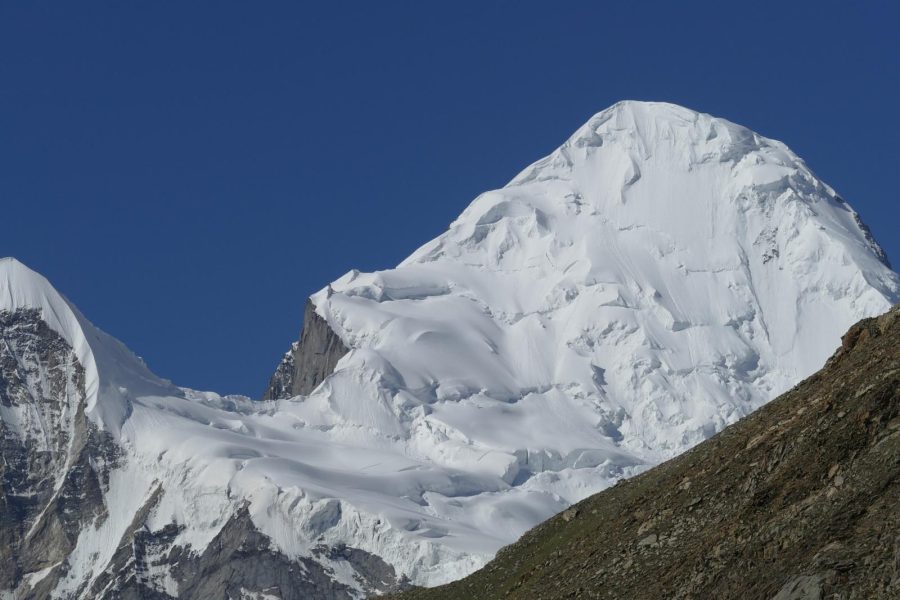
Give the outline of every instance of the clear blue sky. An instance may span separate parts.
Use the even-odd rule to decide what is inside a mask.
[[[787,143],[859,210],[895,262],[900,261],[897,178],[900,167],[900,17],[896,2],[771,2],[733,3],[547,2],[390,2],[5,2],[0,10],[0,254],[13,255],[44,274],[96,324],[124,341],[160,375],[192,388],[259,395],[282,352],[297,335],[305,297],[350,269],[388,268],[441,231],[479,192],[500,186],[526,165],[552,150],[592,114],[621,99],[666,100],[722,116]]]

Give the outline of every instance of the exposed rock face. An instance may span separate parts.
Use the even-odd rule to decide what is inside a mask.
[[[293,387],[295,364],[295,356],[299,347],[299,342],[293,342],[289,351],[286,352],[270,379],[268,386],[262,399],[267,400],[289,398],[293,396],[292,391]]]
[[[173,523],[157,530],[149,530],[147,519],[161,495],[155,492],[135,518],[103,572],[85,589],[72,593],[59,592],[59,577],[48,576],[27,592],[37,598],[60,597],[65,598],[85,597],[108,600],[138,599],[145,600],[222,598],[226,599],[269,598],[284,600],[303,600],[309,598],[328,600],[350,600],[359,596],[356,590],[338,580],[333,570],[310,558],[290,558],[277,551],[269,538],[258,531],[245,507],[236,513],[201,553],[174,542],[181,528]],[[353,573],[359,587],[370,592],[388,592],[406,589],[409,585],[402,579],[398,580],[392,567],[377,557],[358,549],[323,549],[322,552],[332,554],[328,558],[341,560]]]
[[[349,600],[355,597],[354,590],[336,581],[333,573],[314,560],[303,558],[292,560],[272,549],[271,540],[256,529],[245,507],[235,514],[200,555],[190,553],[188,548],[172,547],[165,561],[172,566],[172,574],[178,582],[178,598],[243,598],[247,597],[276,598],[283,600],[301,600],[312,598],[327,600]],[[357,549],[343,557],[357,573],[366,572],[356,566],[374,559],[386,568],[372,572],[373,578],[358,577],[359,584],[372,591],[402,589],[392,568],[376,557]],[[134,537],[135,544],[142,548],[165,547],[176,532],[173,527],[168,531],[151,532],[137,531]],[[150,571],[147,566],[135,570],[138,577],[122,578],[122,591],[133,590],[136,598],[144,598],[140,575]],[[134,552],[134,559],[139,559],[146,552]],[[108,598],[119,598],[118,594],[106,593]]]
[[[298,342],[294,342],[279,364],[263,397],[266,400],[288,398],[298,395],[308,395],[333,371],[338,362],[349,350],[324,319],[318,315],[312,302],[308,300],[305,307],[303,324]]]
[[[520,541],[502,550],[487,567],[467,578],[440,588],[413,591],[401,597],[411,599],[476,598],[734,598],[786,600],[900,598],[900,353],[900,305],[883,316],[862,321],[847,332],[841,347],[820,371],[762,409],[676,459],[588,499],[530,531]]]
[[[47,569],[51,581],[65,574],[65,561],[83,528],[107,517],[103,501],[103,490],[107,487],[109,474],[121,458],[120,450],[107,433],[101,431],[85,417],[84,370],[69,345],[43,321],[38,310],[21,309],[13,312],[0,310],[0,448],[3,460],[0,464],[0,590],[28,588],[22,576]]]
[[[328,600],[350,600],[358,595],[348,586],[337,581],[333,572],[314,560],[306,558],[290,559],[273,548],[270,539],[257,531],[245,507],[233,516],[201,554],[172,543],[180,529],[173,524],[156,531],[150,531],[138,521],[120,544],[109,568],[92,585],[89,597],[108,599],[167,599],[175,597],[193,599],[218,598],[236,599],[253,598],[276,598],[282,600],[303,600],[309,598]],[[398,581],[392,568],[378,558],[356,548],[340,557],[357,573],[357,582],[365,589],[372,591],[396,591],[407,587],[404,581]],[[372,561],[379,563],[382,569],[366,569]],[[358,573],[372,573],[370,578]]]

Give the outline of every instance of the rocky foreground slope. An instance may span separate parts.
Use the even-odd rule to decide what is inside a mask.
[[[825,368],[752,415],[677,458],[581,502],[528,532],[520,541],[505,548],[484,569],[451,585],[401,594],[402,600],[601,598],[629,599],[724,598],[791,600],[900,598],[900,305],[880,317],[863,320],[849,330]]]

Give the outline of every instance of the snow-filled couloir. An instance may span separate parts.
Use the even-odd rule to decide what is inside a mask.
[[[66,341],[86,374],[89,429],[107,432],[118,450],[99,479],[105,511],[85,519],[70,547],[52,562],[35,559],[3,583],[20,591],[43,585],[58,596],[106,593],[132,584],[182,598],[205,592],[191,572],[226,565],[205,578],[227,588],[261,594],[280,564],[300,563],[311,597],[349,597],[402,585],[402,577],[427,586],[465,575],[536,523],[590,494],[680,452],[752,411],[821,366],[850,323],[884,311],[900,298],[900,282],[857,214],[785,146],[721,119],[664,103],[622,102],[594,116],[559,149],[526,169],[504,188],[480,195],[440,237],[426,244],[396,268],[369,274],[352,271],[312,296],[305,326],[321,328],[306,338],[328,346],[328,360],[305,361],[303,337],[279,368],[276,396],[290,394],[292,372],[312,363],[326,377],[309,394],[261,402],[178,389],[153,376],[117,342],[96,330],[40,278],[12,260],[0,262],[0,315],[31,307]],[[225,551],[238,530],[259,536],[253,567]],[[145,545],[126,561],[116,550],[139,537]],[[276,593],[290,599],[300,584],[290,579]],[[41,285],[33,293],[17,291],[32,279]]]

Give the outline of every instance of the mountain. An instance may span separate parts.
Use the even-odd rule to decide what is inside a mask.
[[[521,540],[501,551],[487,567],[464,579],[440,588],[412,592],[400,597],[411,600],[522,598],[613,598],[617,599],[728,598],[791,600],[900,598],[900,386],[900,305],[881,317],[864,320],[850,329],[825,368],[757,412],[673,460],[577,504],[525,534]]]
[[[472,572],[534,525],[594,493],[682,452],[761,406],[821,366],[849,324],[884,311],[899,298],[900,281],[856,213],[784,146],[723,120],[668,104],[623,102],[596,115],[554,153],[525,170],[504,188],[479,196],[444,233],[394,269],[368,274],[352,271],[310,297],[301,334],[278,367],[262,402],[181,388],[157,377],[119,342],[95,328],[42,277],[12,259],[0,260],[0,442],[3,446],[0,589],[15,597],[168,598],[349,598],[450,581]]]
[[[305,478],[304,469],[321,470],[321,479],[341,483],[341,446],[315,450],[316,439],[291,434],[297,423],[270,404],[256,404],[244,397],[226,397],[179,388],[159,378],[119,342],[94,327],[42,277],[14,259],[0,259],[0,446],[3,458],[0,468],[0,591],[11,598],[262,598],[274,586],[280,598],[352,598],[362,592],[400,588],[392,566],[363,550],[337,542],[324,545],[320,530],[333,527],[342,515],[336,492],[296,487]],[[303,515],[303,520],[289,521],[290,510]],[[319,457],[315,468],[300,460]]]

